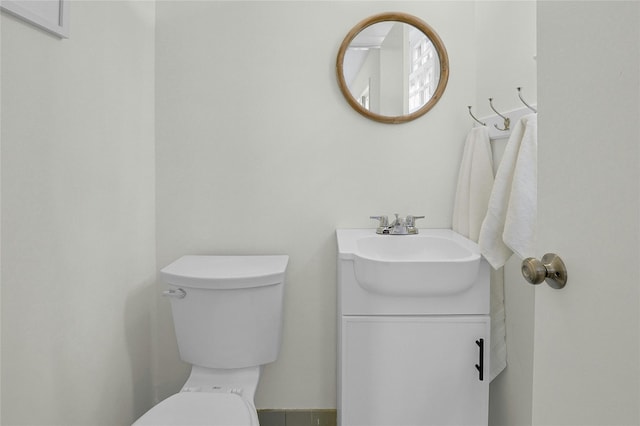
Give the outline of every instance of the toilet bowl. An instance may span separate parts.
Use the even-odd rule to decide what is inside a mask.
[[[160,275],[170,288],[162,294],[170,298],[175,329],[181,359],[192,365],[191,374],[180,391],[157,404],[135,422],[134,426],[153,425],[177,425],[244,426],[259,425],[254,399],[263,365],[275,361],[279,353],[281,338],[284,277],[288,261],[287,255],[267,256],[184,256],[161,270]]]
[[[242,397],[235,394],[196,392],[180,392],[166,399],[157,405],[133,424],[137,426],[202,425],[237,426],[250,426],[259,425],[256,410],[252,403]]]

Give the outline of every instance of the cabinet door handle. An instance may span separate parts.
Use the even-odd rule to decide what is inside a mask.
[[[483,381],[484,359],[484,339],[480,339],[475,341],[479,348],[479,364],[475,364],[476,369],[479,371],[479,381]]]

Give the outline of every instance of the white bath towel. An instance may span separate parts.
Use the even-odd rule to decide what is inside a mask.
[[[507,143],[503,157],[497,171],[494,185],[489,202],[488,210],[480,231],[479,244],[482,253],[494,269],[502,267],[512,254],[516,253],[519,257],[524,258],[535,254],[537,203],[537,114],[530,114],[521,118],[516,125]]]
[[[468,133],[459,172],[454,205],[452,226],[453,230],[477,242],[482,224],[487,212],[489,200],[494,182],[491,147],[487,128],[483,126],[474,128]],[[503,279],[502,275],[492,271],[491,278],[490,312],[491,322],[490,369],[490,382],[506,367],[506,334]]]
[[[494,180],[492,155],[487,127],[475,127],[469,132],[466,140],[459,172],[453,211],[452,226],[453,230],[477,243],[481,226],[486,213],[490,195]]]

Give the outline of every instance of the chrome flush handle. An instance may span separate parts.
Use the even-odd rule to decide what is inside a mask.
[[[162,295],[165,297],[170,297],[175,298],[182,299],[186,297],[186,291],[181,288],[176,289],[176,290],[172,289],[164,291],[163,291]]]

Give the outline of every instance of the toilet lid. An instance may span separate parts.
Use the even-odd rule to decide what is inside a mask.
[[[243,397],[230,393],[186,392],[181,392],[164,400],[150,410],[134,423],[135,426],[153,425],[158,426],[188,425],[231,426],[247,426],[258,425],[257,418],[255,411]]]

